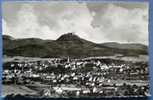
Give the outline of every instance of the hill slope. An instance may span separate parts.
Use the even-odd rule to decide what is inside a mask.
[[[12,37],[4,35],[3,38],[3,54],[5,55],[12,56],[16,56],[35,57],[68,57],[66,56],[75,57],[79,57],[98,56],[108,56],[118,54],[122,54],[126,56],[137,56],[141,54],[147,54],[147,46],[140,44],[125,44],[113,43],[109,43],[97,44],[90,41],[85,40],[74,34],[70,33],[60,36],[57,40],[44,40],[35,38],[19,39],[15,39]]]

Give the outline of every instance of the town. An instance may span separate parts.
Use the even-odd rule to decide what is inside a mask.
[[[3,75],[2,77],[3,81],[2,81],[4,86],[7,85],[11,85],[18,86],[23,85],[28,88],[36,92],[30,93],[25,95],[36,97],[113,97],[111,96],[116,97],[142,96],[149,96],[149,72],[148,63],[145,61],[137,61],[137,62],[121,60],[122,59],[103,58],[97,57],[81,58],[77,59],[66,57],[68,58],[49,58],[47,59],[43,58],[40,60],[32,61],[18,61],[18,58],[13,61],[9,62],[5,62],[3,65]]]

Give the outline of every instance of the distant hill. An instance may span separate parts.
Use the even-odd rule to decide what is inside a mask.
[[[140,44],[122,44],[109,42],[107,43],[97,44],[87,40],[83,39],[76,35],[72,33],[68,33],[61,36],[56,40],[44,40],[36,38],[30,38],[20,39],[16,39],[10,36],[4,35],[3,38],[3,55],[12,56],[16,56],[35,57],[68,57],[66,56],[73,57],[80,57],[99,56],[109,56],[117,54],[121,54],[125,56],[137,56],[142,54],[145,55],[148,53],[147,50],[147,46]]]
[[[100,45],[105,46],[112,48],[125,49],[129,49],[142,50],[147,49],[147,46],[142,44],[137,44],[139,43],[135,44],[137,43],[128,43],[130,44],[126,43],[122,44],[114,42],[111,42],[107,43],[103,43]]]

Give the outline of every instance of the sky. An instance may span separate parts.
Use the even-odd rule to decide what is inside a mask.
[[[100,2],[96,3],[74,2],[53,2],[3,2],[2,7],[2,20],[3,34],[9,35],[15,38],[36,38],[56,40],[58,38],[63,34],[73,32],[80,37],[85,39],[96,43],[111,42],[127,43],[128,42],[133,43],[137,43],[148,44],[148,3],[146,2]]]

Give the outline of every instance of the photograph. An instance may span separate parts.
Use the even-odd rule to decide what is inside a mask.
[[[15,96],[31,98],[98,98],[143,97],[151,97],[150,89],[149,60],[149,54],[148,50],[149,46],[149,34],[148,30],[149,8],[149,4],[147,1],[143,2],[111,2],[113,1],[105,2],[91,2],[71,1],[67,2],[61,1],[47,1],[41,2],[35,1],[11,2],[7,1],[2,3],[2,34],[3,54],[2,61],[3,65],[2,78],[2,97],[15,97]]]

